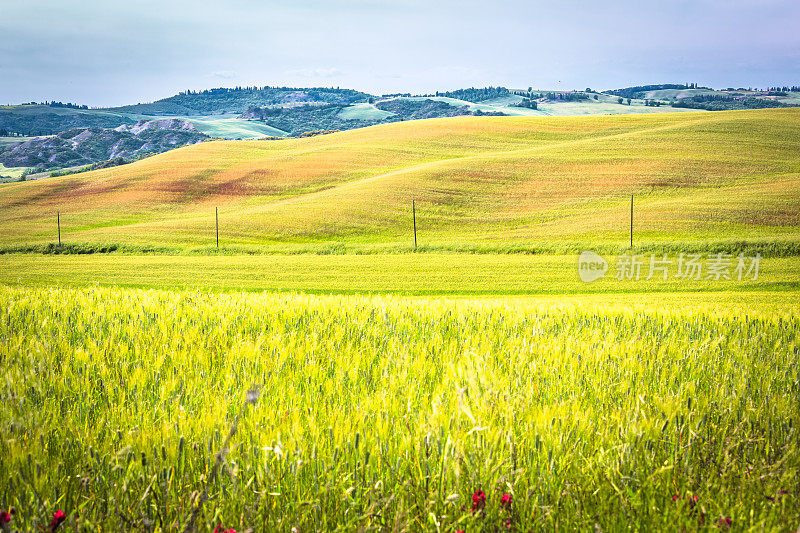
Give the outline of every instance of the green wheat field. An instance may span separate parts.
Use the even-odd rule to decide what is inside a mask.
[[[394,124],[305,139],[202,143],[117,168],[1,186],[0,194],[0,508],[14,508],[13,527],[21,531],[46,531],[55,511],[63,510],[66,529],[77,531],[594,531],[796,531],[800,523],[800,193],[800,112],[781,110],[604,117],[447,119]],[[678,279],[673,265],[668,277],[614,279],[622,254],[665,254],[675,261],[682,255],[742,254],[761,258],[759,277]],[[588,284],[579,280],[577,262],[581,250],[595,250],[610,262],[608,276]],[[636,195],[635,245],[629,249],[629,195]],[[420,245],[414,250],[410,199],[416,200]],[[214,210],[219,205],[222,246],[215,248]],[[56,212],[61,214],[62,245],[56,244]]]

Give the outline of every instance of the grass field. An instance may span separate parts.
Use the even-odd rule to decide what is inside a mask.
[[[13,179],[19,179],[28,168],[26,167],[6,167],[0,162],[0,176],[1,176]]]
[[[800,153],[800,110],[554,118],[460,118],[398,123],[306,139],[202,143],[112,169],[1,186],[0,196],[0,511],[12,508],[11,529],[45,532],[56,510],[66,513],[63,529],[79,531],[293,531],[794,531],[800,523],[800,314]],[[609,262],[607,276],[587,284],[579,279],[578,252],[593,249]],[[698,279],[677,278],[679,256],[699,252],[705,267]],[[630,252],[642,255],[640,279],[615,279]],[[731,272],[739,254],[760,257],[758,276]],[[714,279],[710,265],[717,252],[730,253],[730,279]],[[666,280],[647,271],[653,253],[670,259]],[[629,250],[630,195],[635,194],[634,248]],[[415,199],[419,249],[413,249],[411,199]],[[215,246],[214,207],[219,207],[221,248]],[[63,246],[56,246],[55,212],[60,212]]]
[[[684,295],[661,295],[643,311],[604,294],[591,301],[560,298],[462,300],[285,295],[93,289],[1,288],[0,335],[4,379],[0,383],[0,500],[16,510],[12,527],[30,531],[45,526],[56,509],[65,511],[69,530],[177,530],[191,523],[207,532],[216,527],[278,531],[365,530],[679,530],[792,531],[800,519],[800,449],[797,438],[800,317],[786,300],[758,295],[713,296],[687,311]],[[255,385],[261,393],[253,405],[246,401],[247,390]]]
[[[428,98],[434,100],[442,101],[458,107],[467,106],[471,111],[494,112],[502,112],[509,116],[530,117],[558,117],[592,115],[646,114],[661,113],[676,113],[698,111],[684,108],[674,108],[666,106],[658,107],[645,106],[645,101],[640,99],[633,99],[632,105],[618,104],[616,96],[598,94],[598,100],[584,100],[572,102],[555,101],[541,102],[536,109],[512,106],[513,104],[522,101],[524,97],[513,95],[495,98],[477,103],[448,97],[413,97],[407,98],[419,100]]]
[[[339,112],[338,117],[343,119],[354,120],[380,120],[393,115],[395,113],[379,109],[372,104],[364,103],[359,103],[346,107]]]
[[[228,139],[255,139],[267,136],[285,136],[287,133],[264,124],[234,118],[206,117],[199,118],[195,117],[181,117],[182,119],[191,121],[198,130],[212,137]]]
[[[0,136],[0,147],[5,147],[5,146],[19,143],[28,141],[39,137],[33,137],[11,136]]]
[[[112,254],[39,256],[34,254],[0,254],[0,284],[27,286],[47,286],[82,287],[97,284],[122,287],[220,290],[291,291],[326,294],[381,293],[424,295],[468,295],[583,294],[705,292],[796,292],[800,290],[800,257],[766,258],[761,261],[758,280],[746,275],[741,281],[708,279],[705,270],[700,280],[676,278],[678,255],[671,255],[672,264],[666,282],[658,275],[647,281],[650,255],[645,257],[640,279],[616,279],[616,258],[609,256],[610,270],[605,278],[586,284],[579,279],[577,268],[577,255],[480,255],[430,253],[424,254],[319,255],[315,254],[236,256],[204,256],[118,255]]]
[[[666,106],[657,107],[651,106],[646,106],[644,100],[633,100],[631,105],[618,103],[617,98],[606,95],[599,95],[599,101],[594,100],[573,102],[546,102],[538,104],[538,116],[564,116],[597,115],[644,114],[696,112],[696,110],[677,108]]]
[[[800,110],[781,109],[761,111],[553,118],[482,117],[403,122],[311,138],[275,141],[213,142],[183,148],[121,167],[28,183],[10,184],[0,188],[0,245],[51,242],[56,238],[55,213],[61,210],[62,236],[70,242],[142,243],[185,247],[213,243],[215,207],[219,207],[221,237],[225,244],[286,246],[301,243],[341,243],[351,246],[394,245],[411,243],[411,200],[416,200],[418,233],[422,244],[476,246],[482,243],[537,243],[543,246],[568,241],[588,246],[622,244],[628,240],[630,194],[636,197],[635,231],[638,244],[732,240],[797,240],[800,223],[800,157],[794,149],[800,139]]]

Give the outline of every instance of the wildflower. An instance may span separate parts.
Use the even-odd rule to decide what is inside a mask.
[[[57,530],[61,524],[66,520],[66,516],[63,510],[58,510],[53,514],[52,519],[49,526],[49,531],[53,532]]]
[[[719,523],[719,527],[723,529],[724,530],[728,530],[732,525],[732,520],[729,516],[727,517],[720,518]]]
[[[0,526],[4,526],[6,524],[10,523],[11,519],[11,518],[10,514],[6,511],[0,511]]]
[[[789,492],[789,491],[782,489],[777,491],[775,496],[766,496],[765,494],[765,499],[770,500],[768,501],[774,502],[778,501],[784,496],[790,493]]]
[[[472,507],[472,511],[473,513],[484,508],[486,503],[486,496],[484,492],[480,490],[474,492],[472,498],[473,502]]]
[[[512,506],[513,498],[511,495],[507,494],[503,494],[502,498],[501,499],[501,507],[505,509],[506,510],[510,511]]]
[[[219,525],[215,528],[214,533],[236,533],[235,529],[231,528],[227,529],[221,524],[217,524]]]
[[[772,497],[766,496],[767,499],[773,502],[778,501],[784,496],[789,494],[789,491],[782,489],[778,491],[777,491],[775,497]]]
[[[695,495],[689,498],[689,505],[690,509],[694,509],[695,505],[699,500],[699,496]],[[677,494],[672,496],[672,501],[674,502],[679,500],[683,497],[679,494]]]

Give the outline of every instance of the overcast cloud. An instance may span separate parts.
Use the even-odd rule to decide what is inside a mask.
[[[188,89],[243,85],[341,86],[379,94],[400,91],[420,92],[489,85],[562,89],[583,88],[607,89],[646,83],[694,82],[715,87],[800,84],[800,2],[781,0],[705,0],[660,2],[506,1],[443,1],[391,0],[277,1],[229,0],[222,2],[175,0],[112,2],[105,0],[28,1],[0,0],[0,103],[57,100],[102,106],[151,101]]]

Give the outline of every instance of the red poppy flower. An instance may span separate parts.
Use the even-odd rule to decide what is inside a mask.
[[[484,492],[480,490],[474,492],[472,498],[473,502],[472,507],[472,511],[474,512],[478,510],[482,510],[485,506],[486,502],[486,496]]]
[[[65,514],[62,510],[58,510],[53,514],[51,522],[48,529],[52,532],[56,531],[61,524],[63,523],[66,518]]]
[[[501,499],[501,506],[506,510],[510,510],[512,505],[513,499],[512,495],[507,494],[503,494],[502,498]]]
[[[0,511],[0,526],[10,523],[11,519],[11,517],[9,513],[5,511]]]

